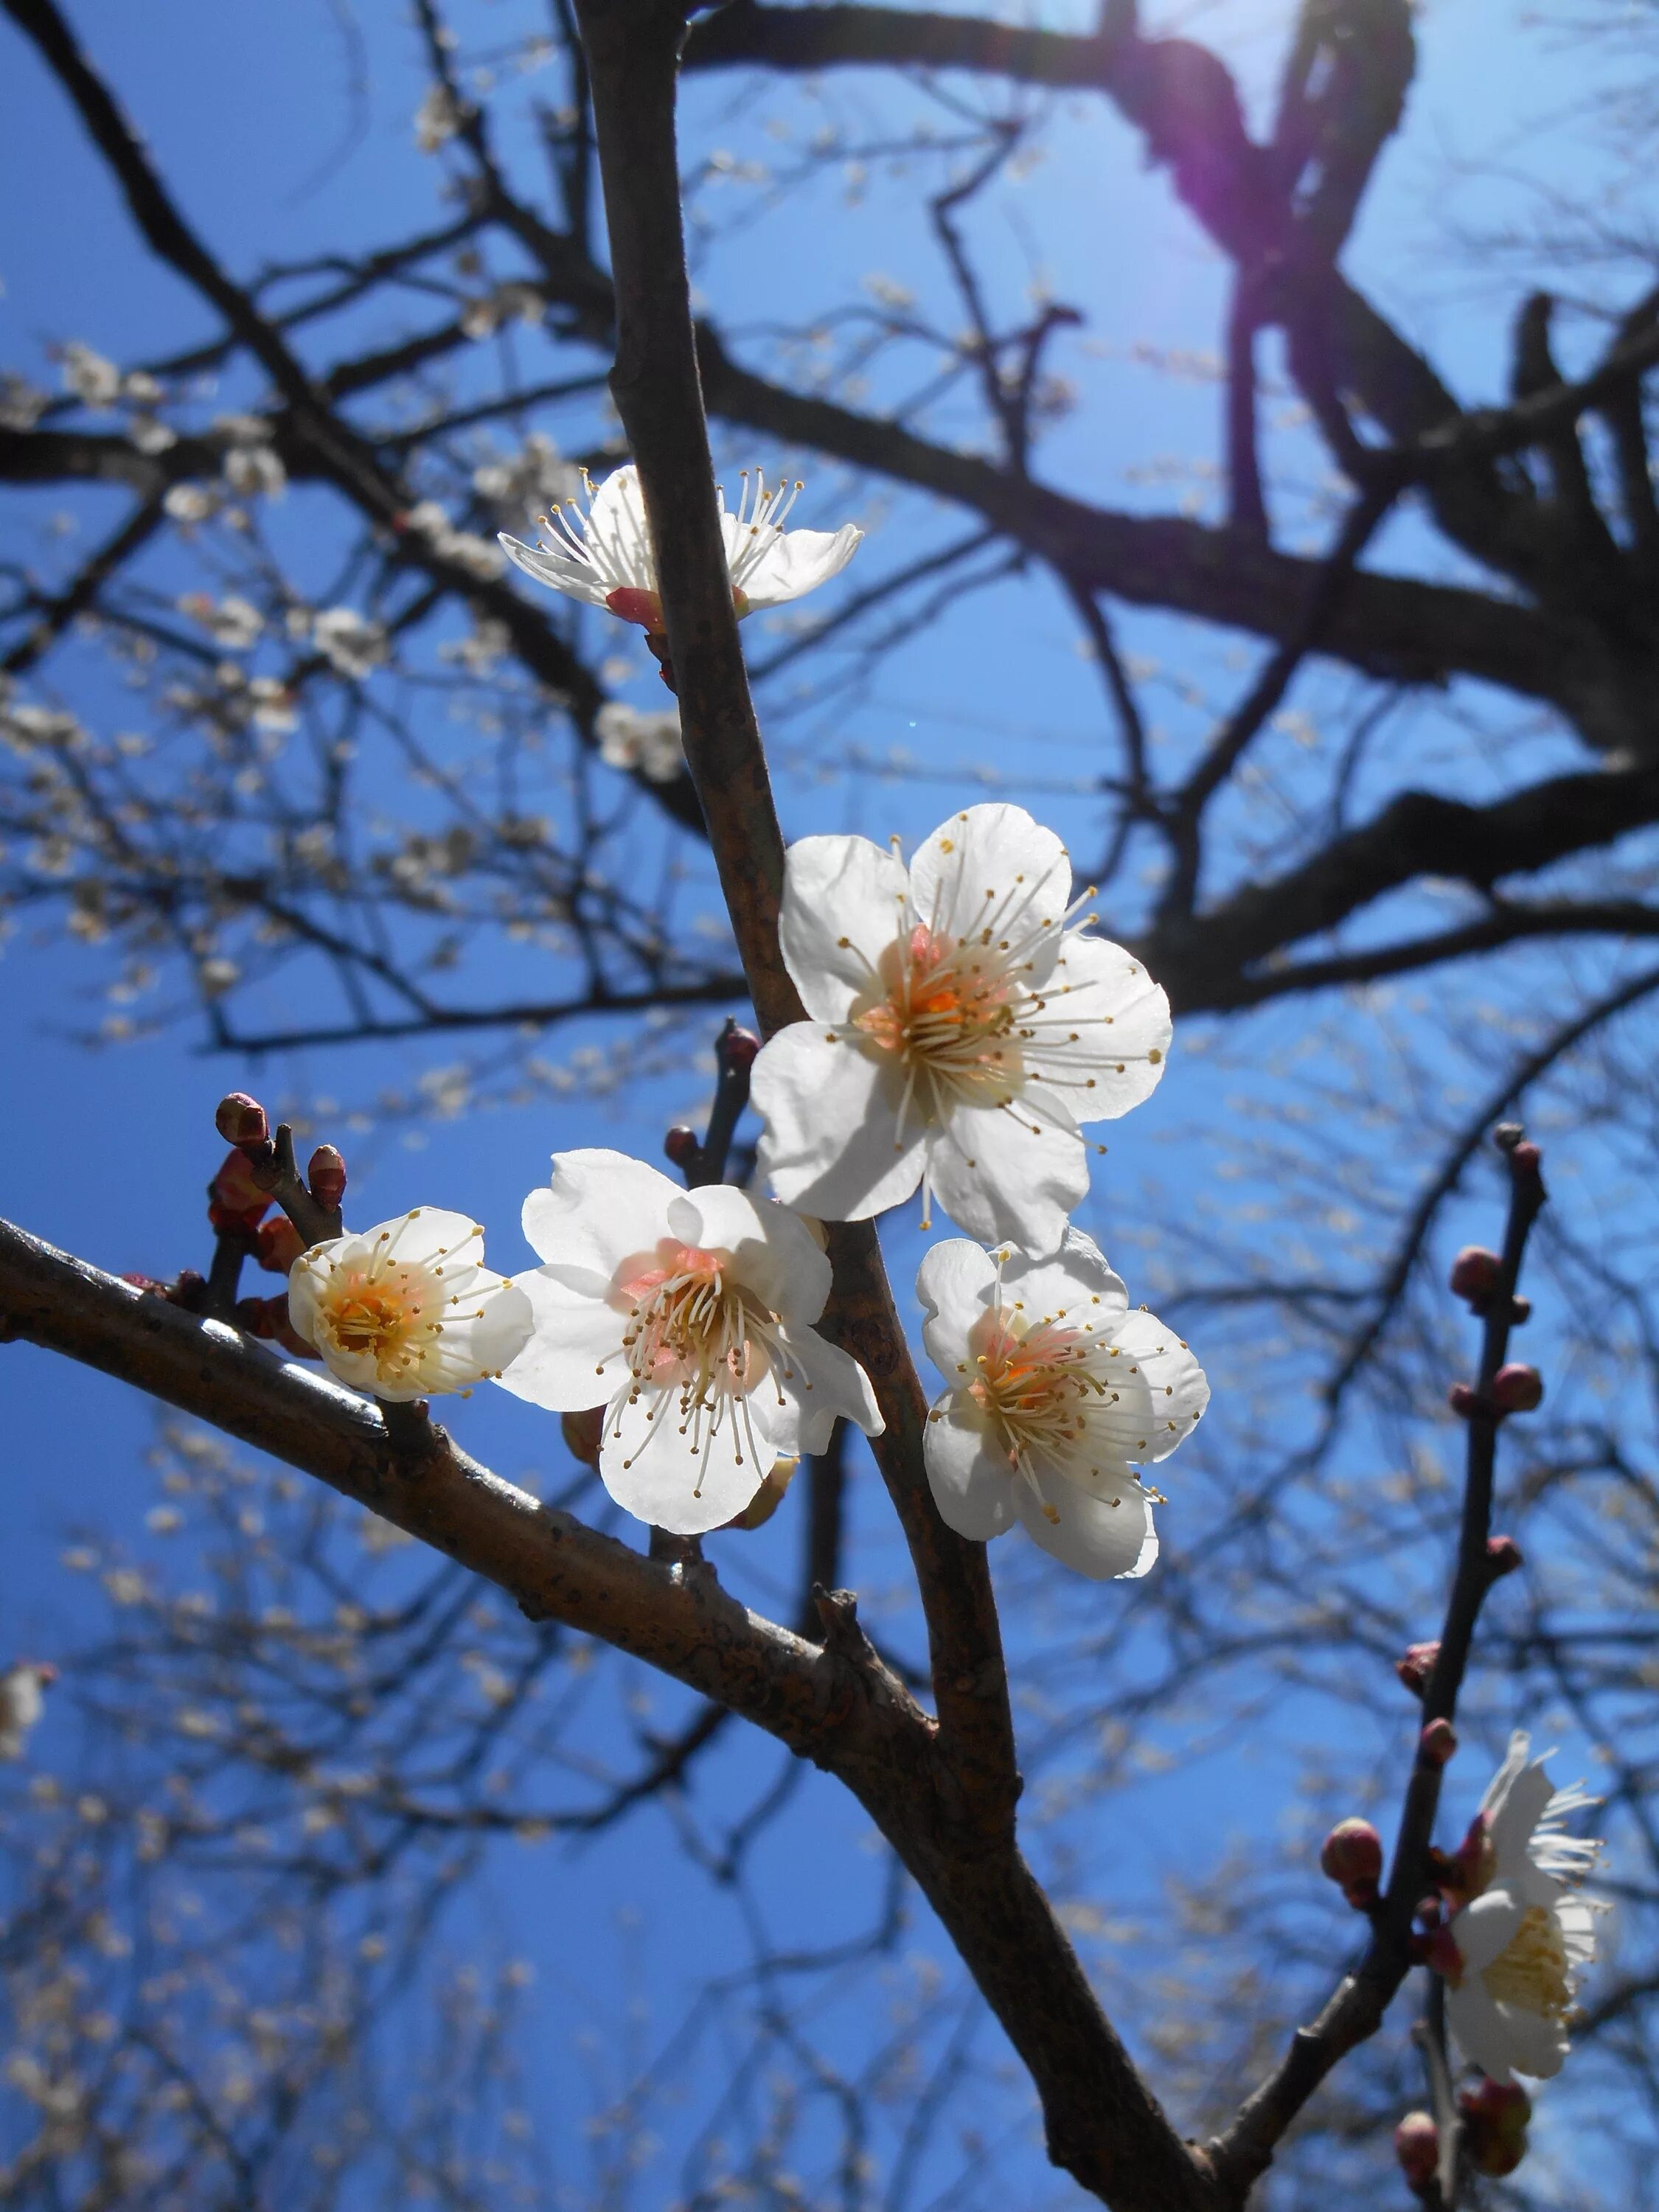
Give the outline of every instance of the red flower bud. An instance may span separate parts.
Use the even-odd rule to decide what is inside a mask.
[[[633,587],[620,587],[608,594],[604,604],[622,620],[640,624],[649,633],[661,633],[665,628],[660,598],[655,592]]]
[[[1376,1902],[1383,1860],[1382,1838],[1374,1826],[1363,1819],[1352,1817],[1336,1824],[1326,1838],[1319,1858],[1322,1873],[1341,1887],[1347,1902],[1357,1910],[1365,1909]]]
[[[1510,1304],[1510,1318],[1513,1326],[1522,1326],[1530,1319],[1533,1309],[1531,1300],[1525,1296],[1516,1295],[1512,1297]]]
[[[1531,1412],[1541,1403],[1544,1395],[1543,1380],[1536,1369],[1524,1363],[1510,1363],[1500,1368],[1492,1382],[1492,1400],[1498,1411],[1504,1413]]]
[[[1396,1662],[1396,1671],[1402,1684],[1414,1695],[1420,1698],[1425,1692],[1429,1676],[1438,1657],[1440,1648],[1438,1639],[1414,1644],[1409,1646],[1404,1657]]]
[[[1489,1538],[1486,1547],[1486,1556],[1489,1571],[1496,1579],[1516,1571],[1523,1564],[1523,1556],[1515,1539],[1509,1534],[1502,1534]]]
[[[701,1152],[701,1144],[696,1132],[687,1125],[675,1125],[667,1131],[664,1141],[665,1156],[683,1173],[688,1173],[695,1167]]]
[[[269,1126],[264,1109],[247,1094],[234,1091],[222,1098],[216,1111],[215,1122],[219,1134],[229,1143],[239,1146],[264,1145],[269,1139]]]
[[[279,1213],[263,1222],[257,1234],[256,1256],[259,1266],[269,1272],[286,1275],[306,1249],[303,1239],[286,1216]]]
[[[1528,2148],[1527,2131],[1532,2112],[1530,2098],[1517,2086],[1505,2087],[1483,2076],[1479,2084],[1459,2093],[1458,2104],[1463,2126],[1464,2144],[1472,2163],[1479,2172],[1495,2178],[1512,2173],[1522,2160]]]
[[[723,1067],[735,1071],[750,1067],[762,1048],[761,1041],[753,1032],[732,1024],[725,1030],[717,1042],[717,1056]]]
[[[236,1231],[252,1235],[272,1204],[272,1200],[255,1184],[246,1152],[234,1147],[208,1188],[210,1224],[217,1231]]]
[[[592,1409],[562,1414],[561,1420],[562,1433],[568,1448],[577,1461],[593,1469],[598,1469],[607,1407],[599,1407]]]
[[[347,1184],[347,1170],[342,1154],[334,1146],[325,1144],[314,1149],[307,1166],[307,1179],[311,1195],[319,1206],[331,1211],[338,1211]]]
[[[271,1297],[252,1297],[238,1300],[235,1310],[238,1325],[249,1334],[263,1340],[276,1342],[294,1357],[316,1360],[321,1355],[293,1328],[286,1293]]]
[[[1510,1155],[1512,1172],[1518,1177],[1524,1176],[1535,1176],[1540,1173],[1541,1166],[1541,1147],[1529,1140],[1516,1144]]]
[[[1462,1382],[1450,1385],[1447,1394],[1447,1401],[1451,1410],[1461,1418],[1468,1419],[1481,1407],[1482,1401],[1478,1392],[1471,1386]]]
[[[1449,1722],[1443,1718],[1436,1718],[1424,1728],[1419,1735],[1419,1756],[1425,1763],[1437,1767],[1443,1767],[1458,1748],[1458,1740]]]
[[[1439,2149],[1438,2130],[1432,2116],[1420,2110],[1410,2112],[1397,2124],[1394,2136],[1395,2154],[1408,2185],[1418,2193],[1426,2189],[1436,2175]]]
[[[1486,1249],[1471,1246],[1462,1249],[1449,1270],[1449,1286],[1454,1294],[1474,1302],[1486,1300],[1495,1288],[1502,1268],[1499,1256]]]

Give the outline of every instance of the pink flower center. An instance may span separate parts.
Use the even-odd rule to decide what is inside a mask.
[[[854,1027],[905,1066],[908,1087],[928,1122],[942,1119],[941,1108],[964,1094],[1003,1102],[1023,1081],[1022,1057],[1013,1024],[1017,991],[1000,950],[977,939],[962,942],[918,924],[880,956],[879,977],[884,994],[853,1016]]]

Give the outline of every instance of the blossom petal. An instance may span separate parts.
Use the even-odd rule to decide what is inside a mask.
[[[523,1231],[532,1249],[566,1281],[603,1296],[622,1261],[652,1250],[666,1232],[669,1206],[684,1194],[681,1188],[647,1164],[607,1148],[580,1148],[553,1156],[550,1187],[531,1192],[523,1208]]]
[[[1062,1564],[1091,1579],[1140,1578],[1155,1565],[1159,1550],[1149,1502],[1138,1488],[1127,1489],[1116,1504],[1090,1496],[1063,1479],[1049,1478],[1042,1483],[1043,1500],[1040,1503],[1028,1482],[1020,1480],[1013,1485],[1016,1507],[1023,1524],[1032,1539]],[[1051,1521],[1043,1509],[1045,1502],[1056,1517]]]
[[[1499,1875],[1506,1878],[1528,1863],[1528,1845],[1554,1793],[1542,1762],[1528,1762],[1529,1737],[1518,1730],[1511,1738],[1508,1756],[1484,1799],[1483,1808]]]
[[[834,1024],[846,1020],[854,1000],[872,988],[883,952],[890,950],[906,926],[908,878],[897,856],[860,836],[816,836],[798,841],[787,849],[779,939],[784,960],[810,1016],[817,1022]]]
[[[497,541],[513,563],[537,582],[592,605],[604,605],[608,590],[590,566],[572,556],[556,553],[538,546],[532,547],[505,532],[499,532]]]
[[[1056,938],[1070,899],[1072,875],[1070,860],[1060,838],[1016,805],[982,803],[959,812],[935,830],[915,854],[910,869],[911,896],[918,920],[934,933],[961,940],[990,927],[1000,939],[1017,922],[1026,927],[1048,921]]]
[[[897,1108],[889,1095],[889,1072],[849,1041],[811,1022],[785,1027],[767,1043],[753,1065],[750,1096],[765,1125],[758,1160],[780,1200],[824,1220],[842,1221],[866,1218],[901,1202],[913,1192],[921,1178],[925,1133],[913,1117],[902,1144],[897,1139]]]
[[[1136,1311],[1125,1314],[1112,1334],[1126,1356],[1132,1356],[1149,1389],[1153,1431],[1145,1449],[1134,1455],[1140,1461],[1155,1462],[1168,1456],[1190,1431],[1209,1402],[1210,1390],[1206,1374],[1193,1353],[1172,1329],[1149,1313]]]
[[[966,1239],[950,1239],[933,1244],[924,1255],[915,1281],[916,1296],[926,1309],[922,1333],[927,1355],[953,1389],[969,1370],[963,1357],[970,1332],[989,1308],[997,1278],[997,1262],[981,1245]]]
[[[803,1388],[790,1394],[790,1405],[799,1412],[793,1443],[787,1446],[781,1434],[777,1439],[781,1449],[792,1449],[804,1455],[826,1450],[836,1419],[845,1418],[870,1437],[881,1434],[884,1426],[870,1380],[862,1367],[850,1354],[810,1329],[783,1333],[783,1339]]]
[[[626,587],[654,591],[656,580],[642,490],[635,465],[626,464],[611,473],[593,495],[583,526],[583,535],[598,566],[610,580],[605,590]]]
[[[933,1498],[943,1521],[957,1534],[972,1541],[987,1541],[1005,1531],[1015,1519],[1014,1492],[1019,1486],[1018,1478],[990,1442],[984,1427],[963,1407],[955,1404],[935,1418],[930,1417],[924,1429],[924,1463]]]
[[[865,533],[857,526],[848,523],[833,533],[804,529],[777,531],[757,557],[751,554],[743,574],[741,587],[751,610],[759,611],[791,601],[817,588],[845,568]],[[729,562],[735,562],[744,551],[744,532],[734,514],[723,514]]]
[[[728,1400],[711,1435],[706,1429],[697,1448],[682,1433],[679,1393],[672,1388],[627,1395],[616,1402],[605,1426],[599,1473],[610,1496],[635,1517],[675,1534],[697,1534],[723,1525],[749,1504],[777,1456],[763,1392],[747,1400],[748,1420]]]
[[[1087,1157],[1080,1134],[1060,1121],[1037,1118],[1018,1097],[1007,1108],[958,1105],[946,1123],[928,1132],[927,1160],[930,1183],[945,1208],[960,1226],[988,1243],[1006,1243],[1039,1255],[1052,1254],[1061,1243],[1069,1215],[1081,1201],[1088,1188]]]
[[[1059,1091],[1079,1121],[1118,1118],[1147,1097],[1163,1077],[1173,1029],[1167,997],[1137,960],[1121,946],[1080,931],[1067,931],[1042,992],[1042,1010],[1024,1024],[1036,1033],[1024,1046],[1029,1079]]]
[[[1489,1887],[1456,1914],[1451,1923],[1451,1933],[1468,1973],[1476,1973],[1496,1960],[1510,1944],[1521,1925],[1526,1908],[1503,1886]]]
[[[443,1338],[432,1358],[440,1372],[454,1374],[456,1389],[484,1379],[498,1380],[528,1345],[536,1322],[532,1301],[520,1284],[489,1275],[464,1291],[455,1293],[442,1318]],[[423,1395],[433,1387],[428,1378],[424,1390],[417,1385],[408,1392],[410,1398]],[[380,1395],[388,1398],[394,1394],[383,1387]]]
[[[1054,1255],[1033,1259],[1023,1254],[1014,1255],[1004,1270],[1004,1286],[1010,1297],[1021,1301],[1029,1314],[1048,1319],[1066,1317],[1097,1333],[1109,1328],[1115,1331],[1129,1308],[1126,1285],[1109,1266],[1094,1240],[1069,1225]]]
[[[1448,1986],[1446,1996],[1448,2026],[1465,2058],[1492,2080],[1508,2087],[1515,2085],[1510,2066],[1511,2039],[1504,2014],[1477,1975],[1469,1974],[1456,1989]]]
[[[601,1298],[571,1288],[544,1269],[533,1269],[514,1279],[531,1306],[533,1334],[499,1378],[501,1387],[521,1399],[554,1411],[579,1412],[605,1403],[630,1376],[622,1341],[629,1318]]]
[[[830,1291],[832,1271],[826,1255],[797,1213],[771,1200],[752,1199],[733,1185],[710,1185],[676,1196],[669,1210],[669,1228],[689,1245],[732,1253],[737,1278],[785,1322],[809,1326],[821,1316]]]
[[[470,1215],[434,1207],[416,1207],[398,1221],[384,1224],[377,1237],[390,1231],[382,1257],[406,1264],[425,1265],[453,1257],[455,1265],[477,1264],[483,1255],[484,1231]]]

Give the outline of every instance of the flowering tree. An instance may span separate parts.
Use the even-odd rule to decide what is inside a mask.
[[[679,1182],[609,1147],[556,1154],[525,1203],[538,1265],[509,1278],[469,1217],[425,1204],[348,1232],[340,1153],[324,1142],[301,1174],[292,1131],[233,1091],[222,1106],[206,1273],[134,1282],[0,1231],[0,1309],[8,1331],[133,1382],[445,1555],[536,1624],[535,1661],[573,1632],[644,1662],[698,1702],[639,1776],[617,1782],[613,1816],[678,1783],[729,1715],[827,1771],[864,1809],[939,1925],[1023,2067],[1051,2157],[1086,2194],[1117,2209],[1242,2205],[1296,2128],[1346,2110],[1388,2124],[1407,2183],[1444,2207],[1519,2165],[1595,1947],[1585,1799],[1553,1790],[1523,1733],[1452,1849],[1436,1824],[1484,1605],[1523,1563],[1492,1520],[1504,1424],[1534,1412],[1542,1382],[1510,1358],[1542,1156],[1514,1102],[1650,995],[1615,943],[1653,933],[1639,866],[1617,879],[1601,856],[1653,817],[1647,589],[1655,527],[1643,380],[1659,356],[1650,296],[1585,372],[1565,376],[1552,355],[1550,301],[1522,315],[1513,394],[1472,411],[1338,270],[1361,191],[1398,121],[1414,58],[1403,9],[1310,8],[1291,38],[1272,131],[1255,140],[1223,64],[1187,40],[1146,35],[1121,8],[1087,37],[864,6],[775,8],[742,0],[690,27],[666,0],[585,0],[520,57],[566,71],[570,99],[541,119],[559,206],[551,218],[503,146],[434,7],[421,0],[430,87],[422,146],[452,163],[462,214],[386,247],[243,283],[210,252],[49,0],[5,0],[118,182],[148,244],[212,307],[219,334],[125,371],[76,342],[62,349],[64,397],[9,386],[0,473],[28,483],[115,483],[131,497],[114,534],[73,575],[21,577],[4,707],[13,898],[114,945],[129,995],[188,975],[215,1042],[245,1054],[299,1043],[538,1030],[584,1018],[751,1009],[758,1034],[728,1027],[706,1130],[671,1138]],[[1103,1122],[1154,1094],[1179,1014],[1231,1012],[1536,942],[1613,943],[1547,1030],[1465,1102],[1362,1287],[1250,1276],[1233,1303],[1299,1314],[1322,1355],[1328,1419],[1291,1454],[1242,1431],[1249,1474],[1212,1478],[1226,1576],[1336,1596],[1264,1628],[1195,1585],[1198,1511],[1160,1563],[1151,1470],[1186,1443],[1221,1363],[1137,1302],[1074,1217]],[[1273,1643],[1291,1679],[1314,1648],[1393,1698],[1392,1844],[1351,1815],[1331,1830],[1323,1869],[1361,1920],[1358,1946],[1324,1923],[1305,1948],[1322,1988],[1283,2046],[1212,2063],[1201,2028],[1163,2044],[1137,2021],[1133,2054],[1081,1963],[1054,1885],[1028,1863],[1006,1658],[986,1545],[1018,1520],[1042,1575],[1072,1573],[1097,1605],[1166,1579],[1168,1678],[1196,1674],[1221,1711],[1238,1645]],[[842,624],[885,621],[895,649],[947,577],[953,597],[1026,562],[1050,574],[1081,629],[1115,718],[1103,884],[1118,942],[1054,830],[1023,807],[957,794],[908,860],[863,837],[802,835],[786,849],[739,626],[861,566],[817,631],[788,635],[762,674]],[[1036,430],[1056,410],[1048,359],[1075,315],[1042,299],[1009,328],[964,242],[969,214],[1034,137],[1033,86],[1084,88],[1120,109],[1232,272],[1224,388],[1226,514],[1219,522],[1114,513],[1031,472]],[[934,363],[920,391],[857,404],[745,365],[714,321],[694,315],[676,103],[701,73],[884,66],[993,81],[942,148],[912,121],[904,150],[946,179],[927,203],[965,332],[894,295],[837,367],[891,377],[917,351]],[[1355,1522],[1372,1508],[1306,1486],[1340,1473],[1336,1425],[1360,1387],[1449,1368],[1419,1261],[1477,1156],[1496,1164],[1504,1231],[1459,1255],[1451,1287],[1480,1322],[1474,1378],[1454,1393],[1463,1453],[1450,1507],[1420,1464],[1392,1504],[1431,1540],[1437,1599],[1359,1589]],[[1601,755],[1483,798],[1389,790],[1356,820],[1384,718],[1430,685],[1478,679]],[[716,484],[707,419],[814,449],[976,520],[965,538],[860,584],[866,556],[859,528],[791,529],[788,490]],[[1247,632],[1268,647],[1246,691],[1163,778],[1109,602],[1159,608]],[[489,1384],[561,1415],[637,1543],[471,1459],[428,1402]],[[1291,384],[1348,489],[1316,556],[1285,550],[1263,466],[1259,342],[1281,338]],[[842,1526],[849,1430],[871,1438],[926,1657],[860,1618]],[[799,1617],[783,1621],[732,1593],[702,1540],[759,1526],[808,1464],[810,1539]],[[1505,1672],[1547,1674],[1599,1734],[1630,1692],[1621,1656],[1640,1644],[1607,1599],[1609,1661],[1563,1651],[1559,1608],[1578,1595],[1536,1590]],[[1260,766],[1291,685],[1334,665],[1362,685],[1328,779],[1261,799]],[[323,368],[295,334],[457,254],[454,313]],[[640,815],[602,799],[599,768],[621,771],[665,836],[704,842],[728,930],[700,941],[638,864]],[[508,455],[471,441],[533,406],[592,394],[607,365],[620,437],[600,432],[597,486],[529,431]],[[154,734],[105,738],[41,672],[54,657],[105,647],[153,695]],[[502,337],[517,320],[580,366],[539,386],[505,345],[477,389],[416,386],[408,421],[372,413],[394,380]],[[1644,1524],[1651,1489],[1639,1447],[1591,1424],[1528,1462],[1534,1502],[1574,1480],[1620,1480]],[[520,590],[507,568],[641,633],[673,707],[629,705],[556,599]],[[494,780],[436,750],[417,713],[381,696],[385,679],[425,667],[468,707]],[[290,564],[270,512],[290,485],[325,487],[341,558],[332,591]],[[456,1780],[369,1789],[363,1819],[484,1832],[484,1808]],[[1486,585],[1362,565],[1396,507],[1414,509]],[[397,1939],[378,1921],[321,1982],[336,2051],[373,2008],[369,1971]],[[1557,1272],[1648,1327],[1646,1291],[1619,1256],[1559,1232]],[[1401,1989],[1419,1966],[1427,2111],[1354,2055],[1384,2033],[1408,2051]],[[528,939],[571,979],[559,995],[503,994],[492,975],[500,937]],[[890,1285],[874,1220],[921,1194],[915,1298]],[[442,2132],[443,2070],[500,2039],[488,2007],[456,2025],[416,2106]],[[366,751],[384,748],[426,810],[370,830]],[[7,1675],[0,1752],[26,1753],[44,1675],[24,1659]],[[42,1902],[13,1920],[8,1965],[57,1993]],[[948,441],[927,415],[946,389],[972,391],[991,458]],[[204,422],[188,380],[208,368],[254,377],[246,406]],[[88,2154],[46,2128],[10,2169],[33,2188]],[[558,819],[531,807],[526,760],[568,737]],[[1384,902],[1448,876],[1468,907],[1424,927]],[[100,2106],[106,2195],[155,2185],[114,2154],[136,2124]],[[1602,2004],[1602,2024],[1637,2021],[1656,1984],[1639,1959]],[[165,544],[204,578],[164,603],[144,560]],[[202,1703],[216,1787],[234,1694]],[[1274,1927],[1247,1881],[1219,1884],[1257,1940]],[[253,1257],[288,1278],[286,1297],[243,1297]],[[737,1132],[750,1103],[760,1127],[754,1176],[738,1172]],[[216,2113],[191,2134],[185,2163],[225,2156]],[[355,1696],[303,1681],[298,1632],[282,1664],[295,1696]],[[1642,1829],[1650,1784],[1633,1751],[1620,1778]],[[61,1919],[94,1947],[90,1878]],[[299,1018],[267,1019],[276,980],[291,975]],[[248,1825],[192,1805],[179,1832]],[[1279,2007],[1256,1993],[1258,2040],[1278,2039]],[[1148,862],[1154,896],[1139,921],[1131,870]],[[52,2070],[14,2085],[52,2112]],[[1574,1530],[1570,1565],[1593,1569],[1595,1543]]]

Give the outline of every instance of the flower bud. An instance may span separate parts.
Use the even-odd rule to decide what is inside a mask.
[[[1507,1534],[1501,1534],[1489,1538],[1486,1547],[1486,1556],[1489,1571],[1495,1579],[1516,1571],[1523,1563],[1523,1556],[1515,1539]]]
[[[717,1042],[717,1056],[723,1070],[744,1070],[751,1067],[762,1048],[760,1040],[752,1031],[730,1024],[722,1033]]]
[[[696,1132],[688,1126],[681,1124],[672,1127],[666,1133],[664,1141],[665,1156],[683,1173],[688,1173],[695,1167],[701,1152],[701,1143]]]
[[[347,1184],[347,1170],[342,1154],[334,1146],[325,1144],[314,1149],[307,1166],[307,1179],[311,1195],[319,1206],[331,1211],[338,1211]]]
[[[276,1214],[261,1224],[258,1232],[255,1255],[260,1267],[269,1272],[286,1275],[307,1248],[297,1230],[284,1214]]]
[[[660,598],[657,592],[636,587],[623,586],[611,592],[604,602],[609,611],[624,621],[639,624],[649,633],[662,633],[664,629],[663,613]]]
[[[1514,2172],[1524,2158],[1528,2148],[1527,2131],[1532,2112],[1531,2100],[1519,2086],[1504,2087],[1484,2076],[1478,2085],[1461,2091],[1458,2097],[1465,2148],[1477,2172],[1496,2179]]]
[[[1537,1370],[1526,1363],[1510,1363],[1500,1368],[1492,1382],[1493,1405],[1503,1413],[1531,1412],[1541,1403],[1545,1393],[1542,1379]]]
[[[1440,1644],[1438,1639],[1414,1644],[1409,1646],[1403,1658],[1396,1662],[1396,1671],[1403,1686],[1419,1698],[1424,1695],[1428,1680],[1439,1655]]]
[[[240,1148],[233,1148],[208,1188],[210,1224],[217,1232],[253,1233],[272,1203],[270,1197],[255,1184],[247,1157]]]
[[[1419,1735],[1419,1756],[1425,1763],[1436,1767],[1443,1767],[1458,1748],[1458,1740],[1450,1723],[1443,1718],[1436,1718],[1424,1728]]]
[[[1530,1319],[1533,1309],[1531,1299],[1518,1293],[1510,1299],[1510,1319],[1513,1326],[1522,1326]]]
[[[1382,1838],[1373,1825],[1355,1816],[1339,1822],[1328,1834],[1321,1850],[1321,1872],[1341,1887],[1346,1901],[1357,1910],[1364,1910],[1376,1902],[1383,1860]]]
[[[1393,2137],[1395,2154],[1408,2186],[1420,2194],[1434,2179],[1437,2166],[1439,2147],[1438,2130],[1432,2116],[1420,2110],[1409,2112],[1397,2125]]]
[[[1461,1418],[1468,1419],[1483,1405],[1480,1395],[1473,1387],[1463,1382],[1450,1385],[1447,1394],[1447,1401],[1451,1410]]]
[[[294,1357],[316,1360],[322,1355],[293,1328],[286,1293],[271,1297],[254,1297],[238,1300],[235,1310],[238,1325],[251,1334],[263,1340],[276,1342]]]
[[[1499,1123],[1492,1129],[1492,1140],[1495,1147],[1502,1152],[1510,1155],[1524,1138],[1524,1127],[1520,1122],[1511,1121]]]
[[[1449,1287],[1455,1295],[1474,1303],[1488,1298],[1497,1285],[1502,1264],[1498,1255],[1484,1248],[1471,1246],[1463,1248],[1455,1257],[1449,1273]]]
[[[1541,1170],[1541,1148],[1534,1142],[1526,1141],[1516,1144],[1510,1155],[1512,1172],[1517,1176],[1537,1176]]]
[[[227,1142],[239,1146],[264,1145],[269,1139],[269,1126],[264,1109],[246,1093],[233,1092],[221,1100],[215,1115],[216,1128]]]
[[[568,1449],[580,1463],[598,1470],[607,1408],[602,1406],[578,1412],[565,1412],[561,1418],[562,1432]]]

